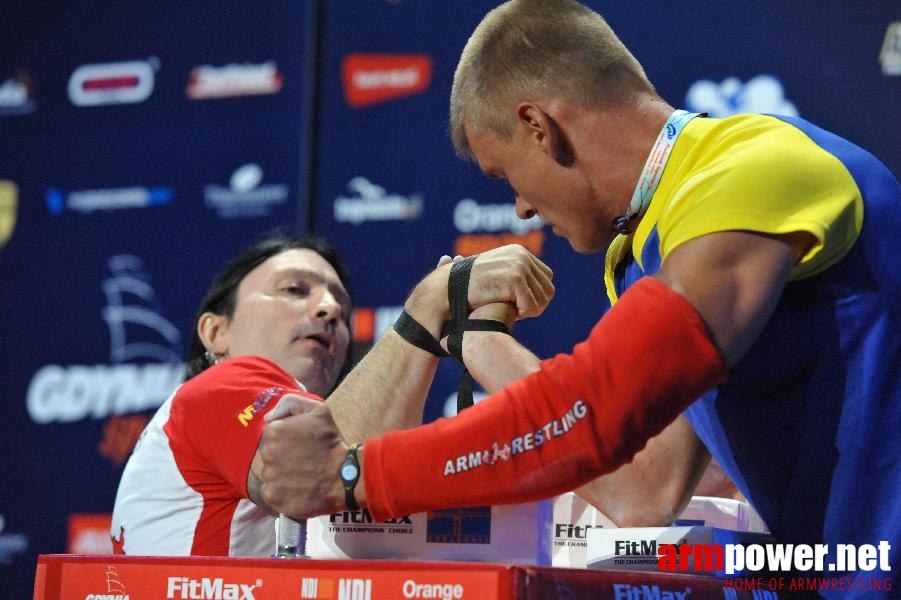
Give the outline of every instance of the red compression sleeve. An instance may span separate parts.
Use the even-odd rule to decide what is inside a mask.
[[[726,378],[726,367],[696,310],[680,295],[657,280],[645,277],[629,288],[616,305],[596,324],[587,340],[577,345],[570,356],[562,354],[541,363],[541,369],[454,417],[409,430],[395,431],[365,442],[363,470],[368,509],[378,520],[434,509],[531,501],[568,491],[626,462],[700,395]]]

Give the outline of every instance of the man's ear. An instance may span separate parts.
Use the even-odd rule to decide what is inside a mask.
[[[228,318],[223,315],[219,315],[208,311],[202,314],[197,323],[197,332],[200,339],[204,346],[211,352],[218,355],[224,355],[228,353],[229,348],[227,332],[228,332]]]
[[[537,104],[533,102],[522,102],[517,108],[517,115],[520,126],[524,128],[529,140],[537,144],[541,150],[546,153],[554,160],[564,166],[570,166],[573,161],[573,153],[567,137],[555,119]]]

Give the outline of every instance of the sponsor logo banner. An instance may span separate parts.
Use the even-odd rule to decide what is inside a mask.
[[[491,506],[437,510],[429,512],[427,524],[426,542],[431,543],[490,544],[491,540]]]
[[[228,187],[211,184],[204,187],[203,193],[206,206],[216,211],[218,216],[226,219],[260,217],[270,216],[276,206],[284,204],[288,198],[290,187],[286,184],[262,184],[263,171],[259,164],[249,163],[236,168],[230,178]]]
[[[25,553],[29,545],[29,537],[25,534],[11,531],[7,524],[6,519],[3,514],[0,514],[0,565],[11,564],[16,557]]]
[[[407,196],[387,192],[384,187],[374,184],[364,177],[356,176],[348,182],[347,187],[352,196],[339,196],[334,200],[333,207],[334,218],[338,222],[347,222],[358,225],[368,221],[396,221],[411,220],[417,218],[422,214],[424,202],[421,194],[414,194]]]
[[[29,415],[36,424],[76,421],[87,418],[98,419],[156,408],[161,405],[180,383],[184,374],[181,332],[161,313],[149,274],[140,258],[132,255],[116,255],[109,258],[108,265],[111,276],[103,280],[101,287],[107,303],[100,312],[110,331],[110,364],[80,365],[45,364],[33,376],[27,389],[26,406]],[[115,451],[116,457],[122,453],[121,448]]]
[[[888,25],[880,53],[879,59],[882,66],[882,71],[884,75],[891,76],[897,76],[901,75],[901,21],[895,21]]]
[[[111,554],[113,550],[110,534],[111,524],[111,514],[84,514],[78,513],[69,515],[67,552],[71,554]]]
[[[268,61],[258,64],[247,63],[239,64],[230,64],[219,67],[204,65],[194,67],[190,73],[186,91],[188,97],[195,100],[211,99],[244,96],[276,94],[282,89],[284,78],[275,61]]]
[[[166,187],[149,187],[135,186],[133,187],[82,190],[66,192],[55,188],[48,189],[45,196],[46,206],[51,215],[56,216],[68,211],[86,214],[97,211],[107,211],[125,209],[145,208],[170,204],[174,195],[173,189]]]
[[[0,84],[0,116],[7,115],[21,115],[33,113],[36,107],[34,99],[34,87],[31,76],[27,73],[20,73],[16,77],[7,79]]]
[[[154,89],[155,73],[159,68],[159,60],[155,58],[142,60],[83,65],[75,69],[69,78],[68,91],[70,100],[75,106],[85,107],[107,105],[140,103],[148,99]]]
[[[258,561],[236,562],[228,566],[179,564],[174,560],[146,559],[109,564],[101,562],[63,562],[61,570],[59,600],[125,600],[141,598],[158,598],[168,600],[278,600],[289,598],[300,598],[308,600],[371,600],[375,598],[430,598],[455,599],[497,597],[500,577],[505,571],[501,567],[425,569],[412,572],[392,569],[389,562],[381,569],[350,565],[345,569],[318,569],[312,564],[301,569],[262,567]],[[35,600],[46,600],[36,593]]]
[[[740,79],[733,77],[728,78],[719,83],[707,80],[700,80],[691,85],[686,95],[686,109],[695,112],[705,112],[714,117],[724,117],[735,114],[746,113],[769,113],[790,116],[799,116],[799,110],[786,96],[784,86],[780,80],[770,75],[758,75],[743,83]]]
[[[433,68],[432,60],[428,55],[420,54],[351,54],[344,58],[342,65],[342,78],[346,102],[350,107],[359,108],[421,93],[430,86]]]
[[[538,257],[542,256],[545,239],[544,223],[537,216],[524,220],[517,216],[514,203],[487,204],[479,202],[471,198],[465,198],[458,201],[453,210],[453,222],[456,229],[460,234],[455,241],[453,253],[457,255],[468,256],[509,244],[520,244]]]

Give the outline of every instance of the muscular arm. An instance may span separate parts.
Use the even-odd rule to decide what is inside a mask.
[[[580,496],[597,508],[620,527],[663,526],[672,523],[685,508],[703,475],[710,458],[709,453],[685,418],[681,415],[656,436],[650,439],[645,448],[634,456],[633,460],[608,475],[604,475],[574,490]]]
[[[703,474],[710,457],[707,451],[686,419],[680,416],[658,435],[648,441],[647,446],[614,472],[599,477],[574,491],[619,526],[658,526],[671,523],[684,509]],[[510,336],[492,332],[468,332],[464,337],[464,359],[474,377],[488,393],[497,392],[507,384],[539,369],[539,359]],[[495,307],[492,314],[474,314],[473,318],[502,318]]]
[[[334,418],[345,438],[352,442],[374,437],[392,429],[413,427],[421,423],[424,403],[438,363],[437,357],[406,342],[393,329],[389,329],[328,399]],[[469,304],[476,307],[491,303],[505,303],[514,308],[513,319],[539,315],[553,296],[550,269],[521,247],[510,245],[480,254],[473,265],[468,293]],[[405,310],[437,339],[449,314],[447,285],[451,262],[445,260],[416,286],[405,303]]]
[[[725,376],[724,366],[734,366],[760,333],[771,314],[793,267],[811,240],[805,235],[775,237],[737,231],[712,234],[687,242],[670,253],[656,277],[634,285],[573,352],[542,363],[541,370],[505,388],[454,419],[440,421],[408,431],[390,433],[363,446],[363,483],[355,488],[358,501],[368,503],[374,515],[401,514],[446,506],[523,501],[552,495],[587,482],[625,462],[655,434],[663,430],[694,399]],[[332,483],[316,482],[316,490],[330,489],[327,497],[311,497],[309,484],[278,482],[282,466],[273,461],[264,472],[264,495],[289,514],[318,514],[343,505],[340,484],[332,474]],[[266,430],[275,445],[295,446],[317,430],[323,439],[317,456],[337,470],[345,447],[327,411],[313,411],[309,419]],[[504,445],[576,411],[585,416],[543,443],[516,455],[489,452],[494,441]]]
[[[392,429],[408,428],[421,424],[425,399],[437,368],[438,358],[405,342],[393,329],[389,329],[329,397],[327,402],[341,431],[349,442],[359,441],[380,435]]]
[[[803,232],[789,235],[776,236],[740,231],[730,231],[703,236],[686,243],[672,251],[655,277],[681,295],[694,307],[706,324],[714,341],[722,353],[728,366],[733,367],[752,345],[770,317],[780,297],[791,270],[814,240],[811,235]]]

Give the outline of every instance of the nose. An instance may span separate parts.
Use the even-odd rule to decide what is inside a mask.
[[[521,219],[526,220],[534,217],[538,212],[532,207],[517,194],[515,194],[515,209],[517,216]]]
[[[341,305],[332,293],[327,288],[323,287],[318,296],[317,300],[314,304],[315,316],[318,318],[322,318],[330,322],[336,323],[342,317],[342,310]]]

